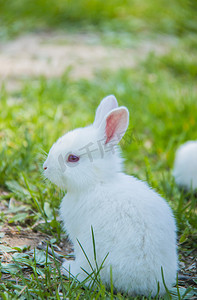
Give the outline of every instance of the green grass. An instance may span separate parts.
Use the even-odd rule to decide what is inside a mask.
[[[181,253],[189,253],[197,246],[196,213],[196,198],[190,194],[186,196],[175,184],[171,173],[176,148],[185,141],[191,139],[197,139],[196,122],[197,118],[196,91],[196,70],[195,63],[197,59],[194,46],[190,39],[180,44],[179,53],[175,49],[165,56],[158,58],[152,54],[134,70],[121,70],[116,72],[104,71],[91,80],[71,80],[68,73],[57,79],[48,79],[42,78],[24,82],[23,87],[19,92],[8,92],[2,86],[0,106],[0,134],[1,138],[0,151],[0,183],[3,190],[8,190],[7,196],[1,195],[1,201],[7,202],[12,196],[23,204],[23,208],[15,215],[1,213],[1,222],[9,221],[9,224],[17,225],[19,229],[32,226],[41,220],[46,222],[39,224],[39,230],[49,234],[55,243],[60,243],[62,233],[60,225],[56,218],[58,214],[58,209],[63,193],[57,188],[42,178],[42,164],[44,160],[44,153],[48,151],[55,140],[67,131],[80,126],[84,126],[93,121],[95,110],[100,100],[107,94],[115,94],[120,104],[127,106],[130,112],[130,129],[122,144],[123,154],[126,160],[125,166],[126,172],[145,180],[167,199],[174,211],[177,221]],[[13,291],[19,297],[27,297],[27,299],[58,299],[58,289],[67,297],[92,299],[93,295],[90,291],[73,282],[68,282],[60,274],[58,265],[52,268],[50,264],[36,263],[31,254],[25,251],[16,255],[16,262],[13,266],[9,266],[7,272],[12,275],[12,280],[3,280],[0,290],[2,299],[13,299]],[[126,300],[126,296],[110,296],[101,283],[94,296],[102,299],[112,297]],[[5,273],[5,267],[2,263],[0,277]],[[23,270],[29,269],[30,275],[25,276]]]

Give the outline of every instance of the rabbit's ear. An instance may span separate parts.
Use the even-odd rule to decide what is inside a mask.
[[[113,142],[113,144],[118,144],[124,135],[127,129],[129,122],[129,113],[127,108],[125,107],[119,107],[109,112],[105,119],[102,123],[99,129],[101,132],[105,137],[105,144],[110,143],[108,142]]]
[[[116,99],[114,95],[110,95],[106,97],[101,101],[101,102],[96,111],[95,119],[93,124],[95,127],[99,127],[105,117],[109,112],[118,107],[118,104]]]

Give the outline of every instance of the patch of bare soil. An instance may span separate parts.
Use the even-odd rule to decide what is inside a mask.
[[[24,219],[20,217],[20,221],[14,220],[10,220],[15,216],[19,216],[21,212],[22,214],[26,211],[28,215],[32,214],[31,210],[29,210],[27,205],[11,197],[8,192],[0,189],[0,211],[4,217],[3,222],[0,222],[0,258],[3,262],[5,257],[11,258],[11,254],[7,255],[7,254],[12,252],[10,248],[20,248],[25,251],[27,250],[31,250],[35,248],[42,248],[42,245],[50,244],[50,240],[53,238],[48,234],[44,233],[39,230],[38,226],[46,222],[41,220],[36,222],[33,226],[30,226],[28,219],[24,214]],[[55,245],[58,251],[62,256],[67,255],[72,251],[72,246],[68,239],[65,236],[58,247]],[[9,248],[1,248],[1,244],[2,245]],[[20,208],[20,210],[18,209],[15,210],[15,208]]]
[[[5,82],[8,89],[17,89],[20,85],[20,79],[35,77],[42,75],[48,77],[56,77],[62,75],[70,66],[71,70],[71,76],[74,78],[91,78],[96,71],[105,68],[112,70],[116,70],[120,68],[133,68],[139,61],[144,59],[150,52],[160,55],[168,52],[175,42],[171,37],[159,37],[155,40],[144,40],[133,43],[133,47],[124,48],[102,45],[96,35],[92,34],[66,34],[56,32],[52,33],[26,34],[8,42],[0,44],[0,82]]]
[[[27,248],[33,249],[33,248],[38,246],[38,245],[41,241],[45,240],[49,241],[51,237],[47,235],[40,232],[34,232],[29,229],[25,230],[18,230],[15,225],[12,227],[8,227],[1,230],[0,232],[2,232],[5,234],[3,238],[1,240],[2,243],[10,247],[22,247],[27,246]]]
[[[29,229],[23,229],[18,230],[16,226],[11,226],[13,227],[7,227],[0,230],[0,233],[3,232],[5,237],[1,238],[1,243],[6,246],[11,247],[19,247],[23,248],[24,247],[28,249],[29,250],[36,248],[42,249],[46,249],[44,245],[47,245],[47,241],[49,244],[52,237],[44,233],[38,231],[34,232],[33,230]],[[62,238],[62,240],[59,246],[53,245],[57,249],[57,253],[63,256],[68,255],[73,251],[72,246],[68,239],[65,237],[66,238]]]
[[[197,249],[194,249],[190,251],[189,254],[187,252],[181,251],[182,258],[180,262],[179,263],[179,286],[188,287],[192,287],[197,288]]]

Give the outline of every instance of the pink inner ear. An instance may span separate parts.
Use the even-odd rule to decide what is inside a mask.
[[[107,138],[105,144],[107,144],[111,139],[115,137],[116,134],[118,134],[118,128],[120,124],[122,117],[124,113],[125,112],[116,114],[115,113],[110,115],[106,120],[106,127],[105,129]],[[118,141],[118,137],[117,135],[117,139]]]

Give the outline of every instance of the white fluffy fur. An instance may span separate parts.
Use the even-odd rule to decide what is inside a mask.
[[[178,185],[183,187],[188,190],[192,189],[190,188],[197,189],[197,141],[189,141],[184,144],[180,146],[176,153],[174,167],[173,172],[174,178],[175,176],[175,181]]]
[[[62,201],[60,211],[65,229],[74,245],[76,261],[65,261],[63,265],[65,275],[69,272],[81,281],[85,279],[87,275],[82,268],[91,273],[90,267],[77,241],[79,240],[93,266],[95,267],[91,229],[93,227],[96,245],[97,261],[99,266],[108,252],[109,254],[100,273],[102,281],[108,286],[110,285],[110,265],[112,268],[113,284],[117,291],[127,292],[131,295],[141,294],[148,296],[151,292],[154,297],[157,292],[157,281],[160,285],[160,296],[166,292],[162,281],[161,268],[163,267],[165,282],[169,289],[176,282],[177,263],[176,240],[176,226],[172,212],[167,202],[154,191],[145,183],[131,176],[124,174],[122,170],[123,161],[120,155],[118,147],[113,151],[106,151],[111,149],[106,147],[104,153],[98,149],[98,141],[105,138],[104,124],[106,124],[107,117],[122,112],[121,129],[128,127],[128,111],[125,107],[117,108],[115,97],[111,96],[104,99],[97,110],[96,119],[93,125],[69,132],[57,141],[50,150],[47,160],[44,164],[45,174],[52,182],[66,189],[67,193]],[[67,163],[65,170],[61,165],[59,157],[66,159],[68,152],[80,156],[79,163]],[[94,150],[91,159],[80,149],[92,142],[90,149]]]

